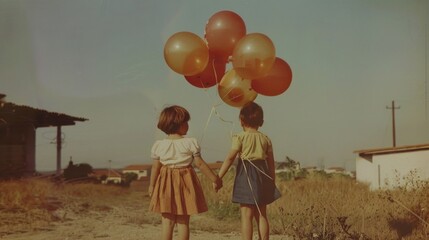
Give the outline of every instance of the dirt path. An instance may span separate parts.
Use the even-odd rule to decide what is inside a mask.
[[[104,219],[98,219],[90,217],[86,217],[81,219],[59,223],[57,223],[49,228],[29,232],[13,234],[0,237],[0,239],[19,240],[88,240],[98,239],[103,240],[160,240],[161,226],[157,225],[143,224],[139,226],[132,224],[125,224],[112,217],[108,217]],[[191,239],[196,240],[207,240],[211,239],[216,240],[227,240],[240,239],[239,232],[227,233],[219,233],[194,230],[191,233]],[[271,237],[271,239],[278,240],[282,239],[286,240],[291,238],[276,235]]]
[[[66,205],[51,212],[52,218],[51,222],[39,222],[37,218],[29,220],[30,213],[15,213],[9,216],[0,213],[3,218],[3,223],[8,222],[9,226],[0,226],[0,239],[17,240],[91,240],[95,239],[106,240],[159,240],[161,235],[160,217],[156,214],[148,212],[148,199],[139,194],[131,198],[128,198],[122,201],[106,202],[99,203],[93,202],[82,202],[78,203],[71,201]],[[204,214],[201,214],[191,217],[191,240],[227,240],[240,239],[239,230],[239,223],[236,222],[230,223],[223,221],[216,220]],[[271,239],[278,240],[283,240],[291,239],[284,236],[271,236]],[[215,230],[220,228],[222,231]]]

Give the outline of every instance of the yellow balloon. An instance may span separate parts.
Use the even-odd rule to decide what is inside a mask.
[[[240,76],[246,79],[253,79],[262,77],[268,73],[271,69],[275,61],[276,54],[274,45],[270,38],[263,34],[259,33],[252,33],[243,37],[236,45],[233,52],[232,59],[233,68],[235,69]]]
[[[258,94],[251,87],[251,80],[241,78],[233,68],[224,75],[222,79],[218,85],[218,93],[221,99],[226,103],[231,106],[236,107],[241,107],[247,103],[255,100]]]
[[[179,32],[172,35],[167,41],[164,47],[164,58],[168,66],[174,71],[180,74],[187,76],[192,76],[202,72],[206,67],[208,63],[209,59],[209,51],[207,45],[202,38],[195,34],[190,32]]]

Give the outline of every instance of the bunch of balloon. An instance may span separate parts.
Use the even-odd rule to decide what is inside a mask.
[[[292,72],[290,66],[283,59],[276,57],[275,47],[270,38],[263,34],[259,33],[254,33],[246,34],[246,28],[244,22],[239,15],[229,11],[222,11],[213,15],[209,20],[206,27],[206,33],[205,37],[208,43],[209,48],[218,55],[226,57],[232,62],[233,68],[226,73],[218,84],[218,92],[221,99],[230,106],[240,107],[250,101],[254,101],[258,94],[269,96],[275,96],[281,94],[289,88],[292,78]]]
[[[176,72],[183,75],[189,84],[199,88],[209,88],[218,84],[218,92],[221,99],[230,106],[240,107],[250,101],[254,101],[258,94],[269,96],[275,96],[281,94],[289,88],[292,78],[292,72],[289,65],[283,60],[277,57],[274,45],[270,38],[260,33],[246,33],[246,26],[242,18],[234,12],[225,10],[216,13],[210,17],[205,27],[204,40],[195,34],[188,32],[180,32],[171,36],[166,43],[164,49],[164,57],[169,67]],[[232,62],[232,69],[226,70],[227,63]]]

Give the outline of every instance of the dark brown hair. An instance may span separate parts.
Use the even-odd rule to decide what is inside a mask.
[[[249,102],[242,107],[240,111],[240,115],[239,116],[244,126],[256,128],[262,126],[263,124],[263,112],[262,107],[257,104],[253,102]]]
[[[160,115],[157,127],[165,133],[168,134],[172,134],[177,133],[179,129],[182,124],[188,122],[190,119],[190,115],[188,111],[184,108],[180,106],[175,105],[168,107],[164,108]]]

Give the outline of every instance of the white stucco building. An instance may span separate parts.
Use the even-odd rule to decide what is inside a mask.
[[[356,159],[356,180],[360,182],[368,183],[371,190],[384,189],[390,189],[399,186],[403,186],[411,180],[429,180],[429,144],[424,144],[420,145],[416,145],[398,147],[362,150],[355,151],[358,155]]]

